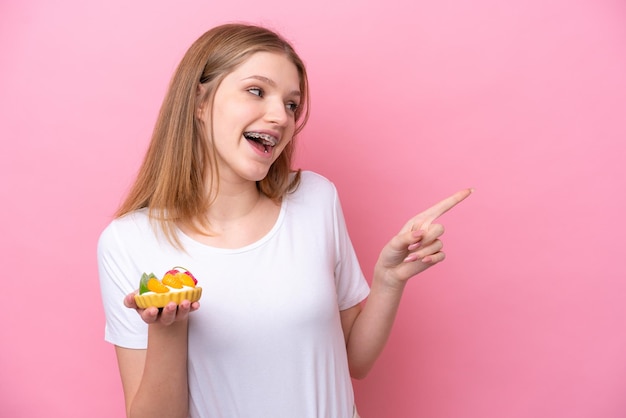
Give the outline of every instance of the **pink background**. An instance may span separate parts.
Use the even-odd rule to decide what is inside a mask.
[[[103,318],[96,270],[95,241],[130,184],[141,160],[168,81],[183,52],[195,38],[214,24],[239,20],[267,24],[291,38],[308,65],[313,99],[312,118],[301,138],[297,164],[330,177],[339,188],[352,237],[365,273],[369,276],[380,248],[408,217],[462,187],[476,187],[476,194],[442,219],[446,226],[447,262],[411,281],[388,346],[368,379],[355,383],[358,404],[364,418],[393,417],[463,418],[574,417],[614,418],[626,416],[626,267],[623,241],[626,234],[626,4],[621,0],[474,0],[336,1],[159,1],[3,0],[0,4],[0,179],[1,218],[0,249],[4,273],[0,284],[3,324],[0,328],[0,417],[122,417],[123,400],[113,348],[103,341]]]

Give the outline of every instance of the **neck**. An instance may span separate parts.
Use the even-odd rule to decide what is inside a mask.
[[[249,182],[237,184],[232,184],[225,182],[221,182],[218,194],[207,212],[207,217],[211,223],[228,222],[242,218],[250,214],[258,205],[262,201],[263,196],[256,186],[256,182]]]
[[[181,225],[182,230],[193,238],[208,245],[223,248],[239,248],[258,240],[270,231],[279,216],[280,206],[256,189],[256,182],[229,182],[222,179],[220,183],[219,193],[205,214],[207,223],[200,222],[195,225]]]

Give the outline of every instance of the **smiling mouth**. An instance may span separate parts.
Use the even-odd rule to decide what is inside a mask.
[[[275,137],[267,134],[256,132],[244,132],[243,136],[258,149],[266,153],[270,152],[278,143],[278,139]]]

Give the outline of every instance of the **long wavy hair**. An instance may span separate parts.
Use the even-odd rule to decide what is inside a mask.
[[[268,197],[277,202],[296,188],[300,180],[300,170],[292,170],[292,161],[295,148],[295,137],[304,127],[309,115],[309,95],[307,75],[305,65],[290,43],[278,34],[266,28],[253,25],[232,23],[215,27],[205,33],[192,44],[182,59],[173,76],[159,113],[148,149],[135,181],[128,194],[116,213],[117,218],[139,209],[148,208],[150,219],[162,230],[169,241],[178,247],[182,247],[176,232],[176,223],[182,223],[201,233],[209,233],[211,227],[204,215],[218,194],[219,175],[212,143],[204,133],[211,132],[196,115],[200,105],[207,103],[212,107],[216,89],[225,77],[255,52],[275,52],[285,54],[298,69],[302,104],[296,110],[296,126],[294,137],[271,166],[266,177],[257,183],[257,188]],[[200,84],[205,85],[204,94],[198,94]]]

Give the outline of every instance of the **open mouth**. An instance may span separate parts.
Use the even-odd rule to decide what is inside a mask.
[[[276,146],[278,142],[277,138],[268,134],[261,133],[257,132],[244,132],[244,137],[254,146],[261,151],[265,153],[269,152]]]

